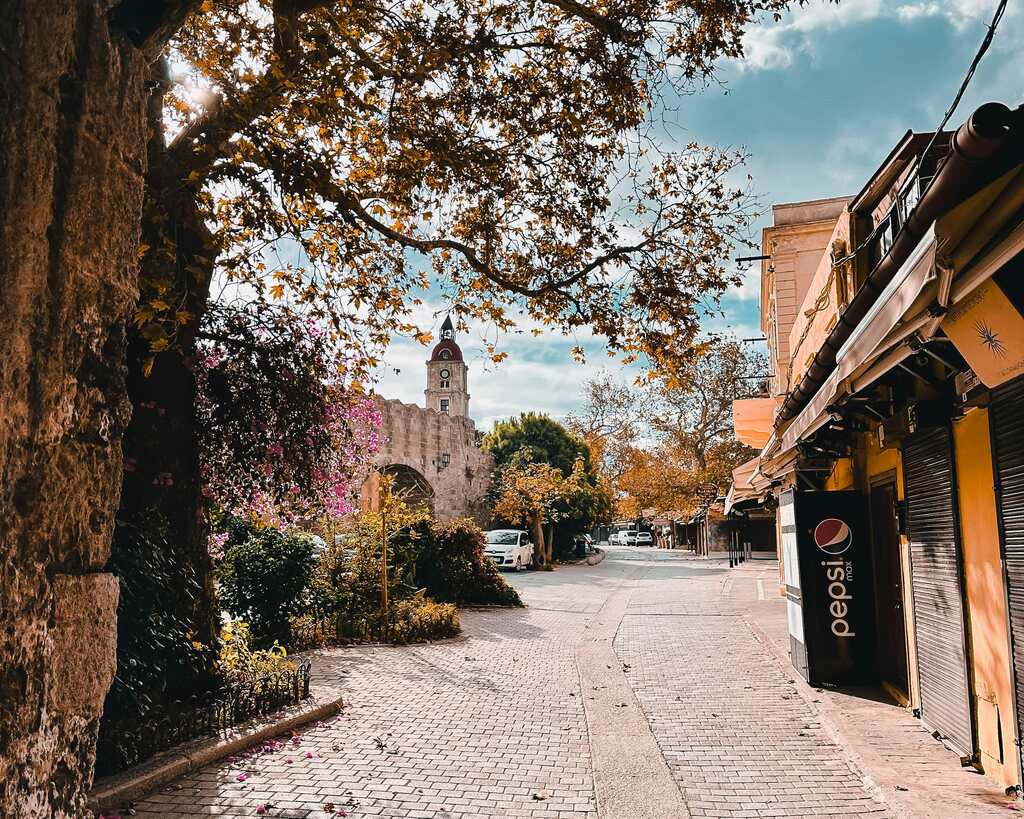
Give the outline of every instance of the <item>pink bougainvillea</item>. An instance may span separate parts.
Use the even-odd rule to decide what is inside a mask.
[[[323,514],[344,515],[354,510],[356,494],[365,474],[365,468],[380,446],[381,418],[372,399],[341,380],[346,367],[324,330],[292,313],[264,308],[230,309],[218,305],[205,320],[199,354],[193,363],[199,387],[198,410],[202,438],[201,467],[205,497],[222,511],[259,519],[269,525],[282,525],[301,517]],[[223,542],[210,541],[211,555],[223,548]]]

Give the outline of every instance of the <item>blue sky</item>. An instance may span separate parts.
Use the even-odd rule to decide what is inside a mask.
[[[747,168],[762,204],[829,197],[855,193],[905,130],[932,130],[941,120],[979,44],[997,0],[844,0],[838,5],[812,0],[776,23],[752,28],[746,35],[747,61],[722,65],[718,84],[697,95],[666,100],[674,139],[744,149],[750,156]],[[560,418],[578,406],[579,384],[602,368],[619,369],[595,339],[566,339],[558,335],[502,337],[500,347],[510,355],[500,366],[489,365],[482,354],[483,327],[459,339],[470,367],[471,414],[481,428],[489,428],[495,419],[534,409]],[[981,102],[998,99],[1012,106],[1024,101],[1024,55],[1018,47],[1024,24],[1016,3],[1011,2],[995,40],[950,124],[955,127]],[[428,349],[402,338],[390,347],[377,389],[386,396],[422,404]],[[757,268],[740,290],[728,293],[722,300],[723,316],[709,319],[708,329],[729,328],[741,336],[758,336]],[[569,349],[580,341],[589,352],[586,366],[570,360]]]

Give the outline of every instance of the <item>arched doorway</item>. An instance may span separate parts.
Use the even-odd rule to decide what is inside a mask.
[[[425,477],[415,469],[403,464],[389,464],[381,470],[382,474],[391,478],[393,482],[391,490],[393,496],[400,499],[411,508],[424,507],[433,513],[434,505],[434,491]]]

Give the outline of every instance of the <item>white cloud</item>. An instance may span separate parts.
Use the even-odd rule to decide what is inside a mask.
[[[743,280],[738,287],[730,287],[722,297],[726,299],[730,297],[742,301],[756,300],[760,298],[760,291],[761,269],[760,262],[754,262],[744,265],[745,269],[737,271]]]
[[[790,67],[798,53],[812,53],[816,35],[880,19],[909,22],[928,17],[941,17],[959,31],[976,22],[989,20],[995,8],[995,0],[913,0],[909,2],[893,2],[889,0],[843,0],[838,5],[828,2],[813,2],[803,6],[797,6],[778,23],[766,21],[750,28],[744,37],[745,58],[737,62],[742,70],[775,70]]]

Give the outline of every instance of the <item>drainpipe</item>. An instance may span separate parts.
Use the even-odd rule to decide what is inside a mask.
[[[776,431],[800,412],[835,368],[837,353],[885,287],[891,280],[933,222],[968,196],[981,188],[989,179],[988,172],[998,165],[993,159],[1009,141],[1009,136],[1016,122],[1014,112],[1001,103],[987,103],[976,110],[956,132],[951,141],[951,149],[891,246],[887,253],[862,284],[814,357],[813,361],[797,387],[788,394],[775,420]]]

